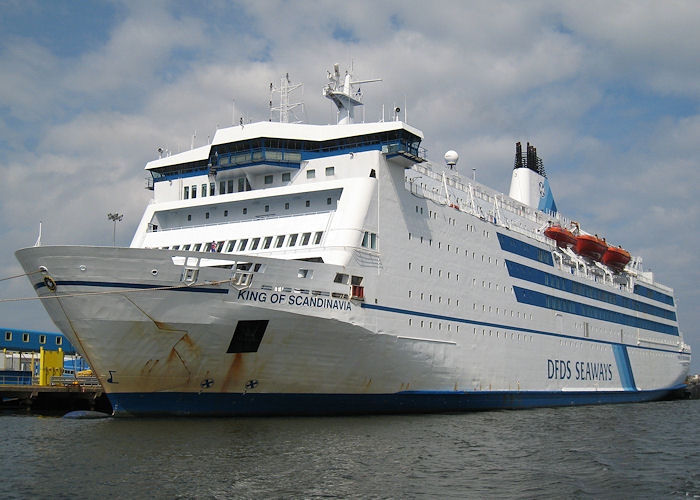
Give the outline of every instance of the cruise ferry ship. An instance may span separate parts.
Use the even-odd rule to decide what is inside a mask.
[[[422,132],[400,120],[397,110],[388,122],[358,123],[354,110],[362,104],[357,82],[335,66],[322,93],[338,107],[338,124],[322,125],[267,121],[219,129],[210,144],[181,153],[163,156],[147,164],[153,195],[129,247],[43,246],[21,249],[15,253],[54,322],[85,357],[109,395],[115,415],[308,415],[427,412],[646,401],[662,398],[683,384],[692,354],[679,329],[673,290],[657,282],[626,249],[606,243],[615,235],[596,235],[558,212],[544,169],[535,147],[517,145],[509,196],[457,173],[458,154],[451,150],[438,162],[429,162],[421,146]]]

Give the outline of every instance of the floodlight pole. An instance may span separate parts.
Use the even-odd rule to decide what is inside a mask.
[[[113,221],[113,247],[117,246],[116,245],[116,224],[117,222],[122,220],[123,218],[123,214],[113,213],[108,213],[107,216],[109,220]]]

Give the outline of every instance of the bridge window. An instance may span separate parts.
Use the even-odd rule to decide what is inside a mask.
[[[219,186],[219,194],[226,194],[226,182],[224,181],[220,181]]]
[[[234,192],[233,185],[233,180],[231,179],[227,181],[227,191],[228,193],[232,193]]]
[[[316,232],[314,240],[314,244],[320,244],[323,233],[323,231],[319,231],[321,232]]]
[[[289,182],[291,178],[291,174],[288,172],[286,172],[282,174],[282,182]]]
[[[189,186],[185,186],[184,189],[183,198],[185,199],[189,199]]]
[[[202,184],[201,187],[201,195],[202,197],[206,197],[207,195],[207,184]]]
[[[257,250],[258,246],[259,246],[260,238],[254,238],[251,243],[251,247],[250,250]]]
[[[334,167],[332,166],[330,167],[326,167],[325,171],[325,175],[328,176],[334,176]]]
[[[303,233],[302,238],[301,245],[303,246],[308,245],[310,239],[311,233]]]
[[[273,182],[273,175],[265,175],[264,179],[264,183],[267,184],[272,184]]]
[[[284,235],[278,235],[275,244],[275,248],[281,248],[283,244],[285,237]]]
[[[296,245],[298,234],[291,234],[289,237],[288,246],[290,246],[291,247]]]
[[[263,249],[267,249],[270,248],[272,239],[271,235],[267,237],[265,237],[263,243]]]
[[[315,169],[309,169],[311,170],[307,170],[307,179],[311,179],[315,178]]]
[[[197,196],[197,186],[195,185],[194,184],[191,188],[192,199],[193,198],[194,200]]]

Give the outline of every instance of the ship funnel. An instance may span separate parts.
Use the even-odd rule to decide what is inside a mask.
[[[537,149],[528,142],[525,157],[522,151],[521,143],[517,141],[514,166],[509,194],[510,197],[528,206],[546,212],[556,212],[557,209],[541,158],[537,157]]]

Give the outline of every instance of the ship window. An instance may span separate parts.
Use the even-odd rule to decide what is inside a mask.
[[[241,239],[239,243],[238,250],[240,251],[244,251],[247,245],[248,241],[248,239]]]
[[[311,179],[315,178],[315,169],[309,169],[311,170],[307,170],[307,179]]]
[[[219,186],[219,194],[226,194],[226,182],[224,181],[220,181]]]
[[[328,197],[327,200],[327,205],[331,205],[332,202],[332,198]]]
[[[376,240],[377,236],[376,233],[371,233],[370,238],[370,248],[372,249],[376,249]]]
[[[311,233],[303,233],[302,238],[301,245],[303,246],[308,245],[310,239]]]
[[[314,244],[320,244],[322,237],[323,233],[321,230],[320,232],[316,232],[314,240]]]
[[[295,245],[297,241],[298,234],[291,234],[289,237],[288,246],[290,246],[290,247]]]
[[[191,214],[188,214],[187,216],[187,220],[190,221],[191,221]]]
[[[187,245],[183,245],[182,250],[189,250],[190,248],[190,244],[185,244]]]
[[[289,182],[291,177],[290,173],[288,172],[286,172],[282,174],[282,182]]]
[[[264,183],[267,184],[272,184],[273,182],[273,175],[266,175],[264,178]]]
[[[11,341],[12,339],[12,332],[10,331],[6,331],[5,334],[5,340],[7,341]]]
[[[27,333],[23,333],[23,342],[29,342],[29,334]]]
[[[173,250],[177,250],[179,249],[179,245],[173,245],[172,248]]]
[[[207,184],[202,184],[201,187],[201,195],[202,197],[206,197],[207,195]]]
[[[234,250],[235,246],[236,240],[232,240],[230,241],[229,241],[227,246],[226,248],[226,252],[231,252]]]
[[[269,212],[269,205],[265,205],[264,207],[264,211],[267,212]]]
[[[250,250],[257,250],[258,246],[259,246],[260,238],[254,238],[251,242],[251,246]]]
[[[194,245],[193,250],[194,251],[199,251],[201,248],[202,243],[198,243]]]
[[[281,248],[283,244],[285,237],[284,235],[280,235],[276,237],[275,248]]]
[[[46,335],[41,335],[40,334],[39,339],[40,344],[45,344],[46,342]]]
[[[227,182],[227,191],[228,193],[232,193],[234,192],[233,185],[234,187],[234,183],[233,179],[229,179]]]
[[[209,188],[210,186],[209,194],[210,196],[214,196],[215,194],[215,183],[211,182]]]
[[[185,199],[189,199],[189,187],[187,186],[184,187],[184,191],[183,198]]]
[[[375,169],[371,169],[369,176],[371,178],[376,178],[376,173]]]
[[[284,206],[285,209],[289,209],[289,205],[290,206],[288,202],[286,202]]]
[[[224,246],[225,241],[221,241],[216,244],[216,252],[220,253],[222,250]],[[184,250],[184,247],[183,248]]]
[[[272,237],[270,236],[266,237],[265,236],[263,243],[263,249],[267,249],[270,248]]]
[[[325,175],[328,176],[334,176],[334,167],[330,166],[332,167],[326,167],[325,171]]]
[[[310,207],[310,200],[306,200],[305,205],[306,207]]]
[[[62,345],[62,337],[58,336],[55,338],[55,342],[58,346]]]
[[[242,212],[244,215],[247,214],[247,208],[243,208]]]
[[[257,352],[266,329],[268,325],[268,320],[243,320],[238,322],[229,346],[226,353]]]
[[[210,215],[209,212],[206,212],[205,215],[205,219],[209,219]]]
[[[224,217],[227,217],[228,215],[228,210],[224,210]]]
[[[197,186],[195,185],[194,184],[191,188],[192,199],[193,198],[194,200],[197,196]]]
[[[366,247],[368,246],[369,236],[369,232],[365,231],[363,237],[361,245],[362,247]]]
[[[341,273],[336,273],[334,280],[334,283],[348,284],[349,282],[349,275]]]

